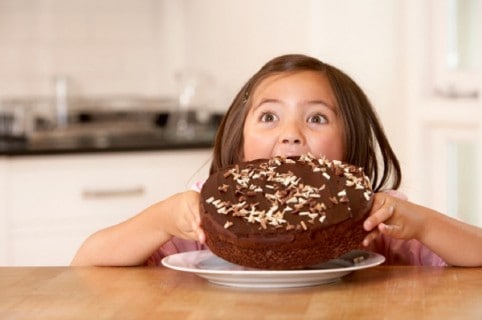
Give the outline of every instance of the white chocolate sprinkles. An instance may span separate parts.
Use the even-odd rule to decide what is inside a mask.
[[[363,173],[363,169],[338,161],[330,161],[324,158],[316,158],[309,154],[300,156],[297,161],[292,158],[277,157],[257,165],[248,165],[242,169],[236,165],[224,173],[223,177],[228,180],[232,179],[236,183],[232,185],[223,184],[217,188],[220,193],[233,192],[239,201],[235,204],[211,197],[204,201],[210,205],[214,206],[219,214],[235,217],[241,217],[251,223],[257,223],[261,229],[278,228],[308,230],[310,225],[323,224],[326,220],[326,209],[332,206],[342,204],[347,205],[347,210],[351,211],[347,190],[351,188],[358,190],[363,190],[363,196],[368,202],[372,196],[372,192],[369,180]],[[345,178],[345,188],[329,196],[329,205],[320,200],[320,191],[329,192],[321,179],[319,187],[304,184],[301,178],[290,171],[279,173],[278,168],[284,164],[296,164],[297,162],[311,167],[314,174],[321,173],[323,179],[330,180],[334,174]],[[270,204],[269,209],[263,210],[258,207],[259,203],[246,200],[250,197],[258,197],[263,196]],[[289,224],[285,218],[286,213],[298,215],[299,224],[295,225]],[[234,225],[235,220],[229,218],[223,228],[228,229]]]

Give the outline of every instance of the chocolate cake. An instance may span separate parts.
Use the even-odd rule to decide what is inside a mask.
[[[209,177],[201,191],[201,224],[206,236],[206,243],[212,252],[225,260],[248,267],[267,269],[296,269],[319,263],[339,256],[355,248],[359,248],[366,233],[362,226],[365,217],[368,213],[372,203],[372,192],[369,180],[361,168],[338,161],[330,161],[324,158],[315,158],[309,154],[296,157],[279,157],[242,163],[221,170]]]

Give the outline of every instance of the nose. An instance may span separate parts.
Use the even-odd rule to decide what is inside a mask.
[[[301,144],[301,139],[294,137],[283,137],[282,141],[280,141],[284,144]]]
[[[283,130],[280,136],[280,141],[282,144],[286,144],[290,145],[292,144],[296,145],[300,145],[304,143],[304,140],[303,135],[301,131],[296,124],[292,124],[284,126]]]

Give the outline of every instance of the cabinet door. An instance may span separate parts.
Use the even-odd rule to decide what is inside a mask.
[[[206,177],[210,153],[207,149],[202,151],[189,151],[146,153],[138,153],[18,158],[12,161],[10,185],[12,197],[9,215],[12,254],[9,260],[12,265],[67,265],[84,239],[90,234],[97,230],[122,221],[134,215],[155,202],[159,201],[172,194],[189,188],[196,178]]]
[[[429,49],[431,57],[431,80],[435,95],[451,99],[476,99],[481,93],[480,79],[482,52],[482,2],[478,0],[430,0],[430,5],[431,37],[431,45]]]
[[[481,45],[482,33],[482,2],[478,0],[413,0],[404,2],[405,10],[406,49],[405,53],[407,101],[407,154],[411,155],[406,164],[408,169],[405,174],[410,198],[414,201],[475,225],[482,226],[482,202],[481,193],[482,165],[482,71],[481,67],[482,55]]]
[[[7,203],[7,167],[8,163],[6,158],[0,157],[0,265],[6,264],[8,253],[7,255],[8,245],[7,247],[8,240],[7,217],[8,204]]]

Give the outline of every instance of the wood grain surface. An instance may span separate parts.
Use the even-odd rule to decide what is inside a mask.
[[[0,267],[0,319],[277,319],[482,319],[482,268],[445,268],[380,266],[355,272],[332,284],[292,289],[243,289],[218,286],[194,275],[160,267],[156,268],[137,267],[133,268],[83,267]]]

